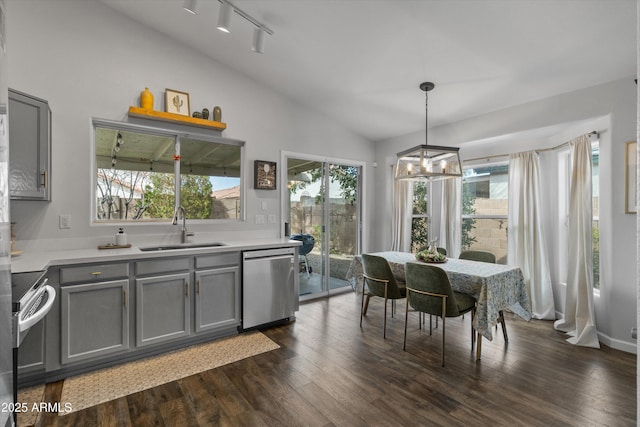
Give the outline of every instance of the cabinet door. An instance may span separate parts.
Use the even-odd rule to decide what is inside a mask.
[[[229,267],[216,269],[196,271],[195,276],[196,281],[195,294],[195,326],[196,332],[207,330],[237,326],[240,326],[240,288],[239,267]]]
[[[189,312],[189,273],[175,274],[149,277],[136,279],[136,346],[142,346],[172,340],[179,337],[188,336],[190,332]]]
[[[129,311],[128,307],[129,285],[128,279],[108,282],[61,287],[61,347],[62,365],[75,361],[123,351],[129,349]]]
[[[9,90],[9,117],[10,175],[9,181],[10,195],[11,199],[42,200],[50,200],[50,110],[46,101],[15,91]]]

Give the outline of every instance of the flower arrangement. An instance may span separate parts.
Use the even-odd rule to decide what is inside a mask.
[[[446,256],[437,250],[437,246],[438,236],[434,239],[429,241],[429,245],[426,250],[418,251],[416,254],[416,259],[423,262],[440,263],[446,262]]]
[[[446,256],[439,252],[428,249],[426,250],[420,251],[416,253],[416,259],[420,261],[426,262],[437,263],[442,263],[446,261]]]

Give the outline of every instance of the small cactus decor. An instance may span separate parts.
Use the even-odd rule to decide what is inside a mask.
[[[180,99],[179,95],[177,95],[173,97],[172,101],[174,106],[179,113],[180,111],[180,109],[183,105],[184,101]]]

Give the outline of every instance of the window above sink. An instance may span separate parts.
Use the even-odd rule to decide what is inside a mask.
[[[171,220],[177,206],[184,206],[188,214],[188,219],[240,221],[244,219],[243,176],[244,142],[205,134],[150,127],[133,124],[94,119],[93,124],[94,148],[94,166],[92,208],[94,223],[135,222],[163,222]]]

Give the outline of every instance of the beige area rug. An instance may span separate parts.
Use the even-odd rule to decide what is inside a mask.
[[[139,360],[64,379],[59,415],[64,415],[141,391],[256,355],[279,348],[279,345],[260,332],[256,331],[182,349],[161,355]]]
[[[21,389],[18,390],[18,403],[22,405],[27,410],[24,412],[20,412],[17,417],[18,427],[28,426],[32,426],[35,424],[40,411],[31,409],[40,404],[44,395],[45,384]]]

